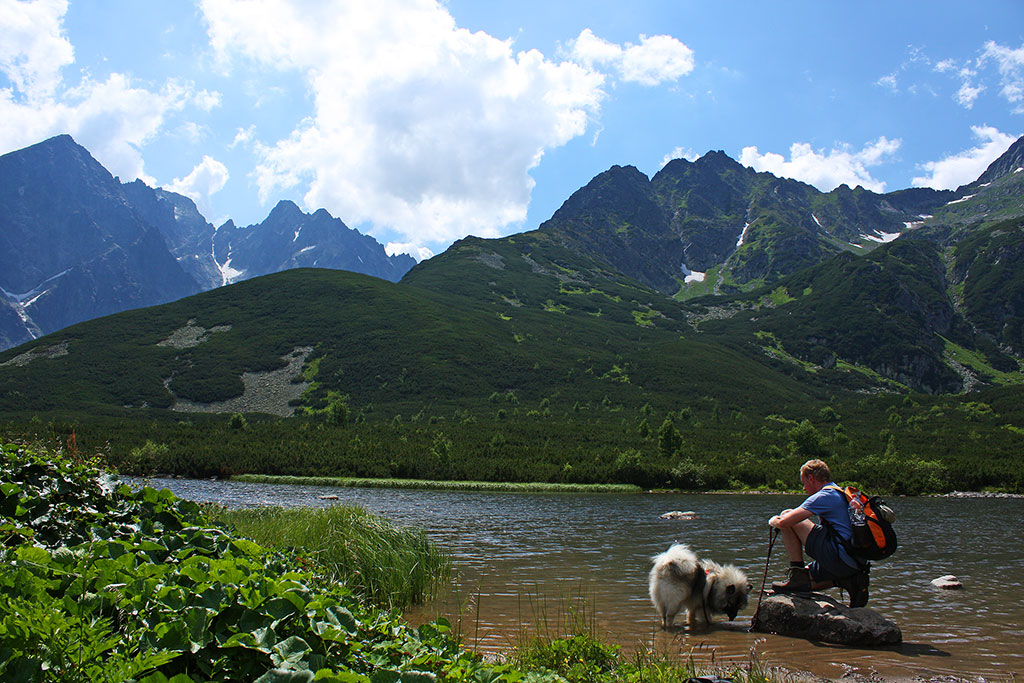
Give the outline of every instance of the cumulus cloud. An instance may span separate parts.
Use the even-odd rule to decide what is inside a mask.
[[[390,256],[403,253],[410,255],[418,262],[428,259],[434,256],[434,252],[428,248],[411,243],[403,243],[389,242],[385,247],[385,252]]]
[[[288,187],[302,191],[307,208],[324,207],[351,223],[371,223],[376,233],[396,233],[398,240],[417,244],[445,242],[466,235],[497,236],[525,218],[534,182],[529,173],[548,152],[585,133],[599,113],[611,75],[601,68],[615,51],[615,68],[622,78],[657,83],[694,68],[665,37],[643,39],[638,46],[618,47],[592,37],[587,58],[569,55],[555,61],[535,50],[515,51],[513,42],[459,28],[444,6],[433,0],[382,0],[372,3],[306,4],[300,9],[281,0],[203,0],[200,5],[207,24],[210,43],[225,70],[256,63],[260,68],[295,71],[303,77],[314,108],[285,138],[254,145],[261,161],[252,174],[264,201]]]
[[[913,178],[912,184],[916,187],[930,187],[936,189],[955,189],[960,186],[974,181],[985,171],[988,166],[1006,151],[1016,138],[990,126],[972,126],[972,132],[979,142],[978,146],[948,156],[938,161],[926,162],[920,166],[928,175]]]
[[[0,0],[0,70],[11,85],[0,90],[0,154],[23,147],[57,134],[68,133],[85,146],[112,172],[127,180],[139,178],[153,185],[153,179],[145,174],[140,147],[150,140],[164,124],[168,113],[182,108],[190,90],[189,86],[170,81],[157,92],[134,86],[127,76],[115,73],[102,80],[85,77],[76,85],[65,85],[61,71],[74,62],[73,47],[64,36],[63,22],[68,3],[56,0],[37,0],[30,2]]]
[[[782,155],[770,152],[761,154],[756,146],[745,147],[740,154],[739,162],[760,172],[769,172],[777,176],[795,179],[812,185],[821,191],[828,192],[843,184],[853,187],[859,185],[876,192],[885,192],[885,183],[874,179],[868,169],[883,162],[897,152],[901,144],[900,140],[889,140],[883,136],[858,151],[845,144],[826,152],[819,150],[815,151],[809,143],[794,143],[790,148],[790,160]]]
[[[192,199],[202,209],[209,206],[209,197],[225,187],[229,177],[228,170],[224,164],[206,155],[185,178],[175,178],[165,189],[184,195]]]
[[[651,86],[678,79],[694,70],[694,52],[677,38],[668,35],[642,36],[639,45],[627,43],[624,47],[599,38],[589,29],[584,29],[571,45],[571,53],[574,59],[588,66],[609,66],[615,69],[623,81]]]
[[[61,69],[74,61],[72,45],[63,34],[62,19],[67,9],[67,0],[36,0],[32,2],[22,2],[14,0],[0,0],[0,68],[10,81],[14,89],[22,93],[29,99],[37,99],[48,96],[56,90],[61,82]]]
[[[514,53],[511,42],[457,28],[451,16],[438,4],[424,0],[401,0],[296,8],[277,0],[250,2],[202,2],[211,43],[226,66],[244,57],[267,67],[296,69],[304,75],[315,104],[314,113],[285,138],[256,148],[262,159],[253,174],[264,200],[283,188],[302,187],[307,207],[323,207],[353,223],[372,222],[376,227],[394,230],[415,242],[446,241],[470,233],[495,237],[504,226],[524,220],[534,182],[527,172],[538,164],[544,153],[583,133],[603,98],[603,75],[571,62],[553,63],[536,51]]]

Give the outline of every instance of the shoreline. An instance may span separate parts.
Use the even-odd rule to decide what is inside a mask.
[[[569,493],[630,493],[655,495],[672,494],[703,495],[803,495],[801,491],[729,490],[646,489],[632,484],[587,484],[528,482],[495,482],[460,480],[382,479],[351,477],[327,477],[283,475],[242,474],[225,478],[224,480],[253,483],[309,485],[316,486],[351,488],[399,488],[433,490],[452,490]],[[1024,499],[1024,493],[973,491],[954,491],[945,493],[929,493],[918,496],[894,495],[888,497],[895,498],[910,497]],[[190,478],[164,474],[155,474],[145,478]]]

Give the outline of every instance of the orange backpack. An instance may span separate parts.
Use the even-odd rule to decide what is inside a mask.
[[[896,551],[897,539],[892,523],[895,519],[895,512],[878,496],[869,497],[852,486],[842,487],[831,485],[826,487],[840,491],[847,500],[853,531],[852,540],[848,542],[842,539],[847,551],[856,558],[867,560],[878,560],[888,558]]]

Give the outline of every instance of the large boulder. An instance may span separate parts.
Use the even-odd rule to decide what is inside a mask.
[[[902,643],[902,634],[899,627],[869,608],[850,608],[825,595],[813,593],[806,597],[778,594],[769,596],[763,600],[752,621],[751,630],[778,634],[837,644],[855,646],[878,646]]]

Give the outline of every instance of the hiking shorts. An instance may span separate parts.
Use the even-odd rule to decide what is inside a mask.
[[[808,555],[814,559],[808,566],[811,577],[814,581],[821,581],[841,579],[857,573],[859,569],[848,564],[841,558],[837,545],[838,541],[831,533],[820,525],[816,524],[806,539],[805,549]]]

